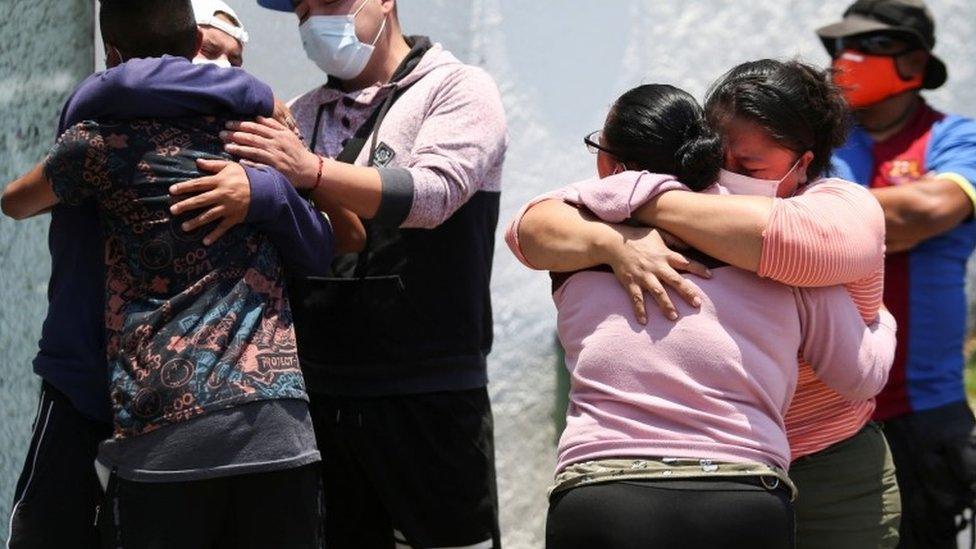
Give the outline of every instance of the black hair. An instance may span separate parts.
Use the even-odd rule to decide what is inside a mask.
[[[764,59],[738,65],[727,73],[708,90],[705,106],[708,117],[714,127],[719,128],[730,118],[743,118],[758,124],[780,145],[800,154],[812,150],[814,157],[807,170],[807,177],[811,180],[824,175],[828,170],[833,150],[845,143],[850,125],[850,111],[841,90],[832,82],[832,71],[819,69],[797,60],[785,61]]]
[[[195,55],[197,47],[197,28],[190,0],[101,0],[99,18],[104,41],[114,46],[125,59],[140,57],[158,57],[169,55],[191,58]]]
[[[629,168],[674,175],[677,179],[695,191],[703,190],[715,182],[723,160],[720,136],[708,126],[702,107],[690,94],[673,86],[661,84],[649,84],[634,88],[622,95],[611,108],[603,130],[604,143],[613,156]]]

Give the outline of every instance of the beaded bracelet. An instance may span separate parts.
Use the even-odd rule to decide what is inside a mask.
[[[319,161],[318,171],[316,181],[314,185],[310,188],[308,192],[311,193],[315,191],[318,187],[321,182],[324,164],[324,159],[321,155],[316,155]]]

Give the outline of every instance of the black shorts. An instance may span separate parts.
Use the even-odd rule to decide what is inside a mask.
[[[9,545],[11,549],[46,548],[96,548],[100,546],[95,520],[102,493],[94,469],[94,462],[99,442],[111,435],[111,425],[91,419],[77,411],[66,396],[45,382],[42,386],[32,437],[21,475],[16,486],[10,522]]]
[[[787,491],[783,485],[771,490],[766,488],[758,478],[738,481],[728,479],[619,481],[576,487],[553,495],[550,504],[546,529],[546,548],[551,549],[587,549],[604,548],[627,549],[662,548],[756,549],[788,549],[794,546],[794,515]]]
[[[319,549],[322,545],[322,509],[320,473],[318,463],[290,469],[183,482],[132,482],[110,475],[99,525],[106,549]]]
[[[423,547],[489,548],[500,547],[497,513],[492,417],[487,390],[477,390],[372,398],[355,398],[311,394],[311,409],[322,460],[326,513],[326,545],[332,549],[356,548]]]
[[[976,438],[973,433],[976,422],[967,402],[959,402],[939,408],[912,413],[884,422],[884,432],[891,449],[902,500],[902,511],[899,547],[904,549],[921,548],[956,548],[956,535],[962,525],[959,517],[965,509],[973,509],[976,478]]]

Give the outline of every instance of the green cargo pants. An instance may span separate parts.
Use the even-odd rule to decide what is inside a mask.
[[[897,545],[901,510],[900,497],[891,453],[879,425],[870,423],[854,436],[814,454],[800,458],[792,463],[789,473],[799,491],[795,504],[798,549],[860,549],[893,548]]]

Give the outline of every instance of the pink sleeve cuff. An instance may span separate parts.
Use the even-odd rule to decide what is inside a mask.
[[[634,211],[661,194],[671,190],[689,190],[671,176],[646,172],[627,171],[601,179],[595,178],[582,181],[571,186],[578,196],[579,204],[585,207],[601,220],[612,223],[620,223],[632,217]]]

